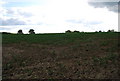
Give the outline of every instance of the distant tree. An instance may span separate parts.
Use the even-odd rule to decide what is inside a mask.
[[[112,30],[108,30],[107,32],[115,32],[113,28]]]
[[[115,32],[113,28],[111,31],[111,32]]]
[[[29,34],[35,34],[34,30],[32,29],[30,29],[29,32]]]
[[[97,33],[99,31],[94,31]]]
[[[78,33],[80,32],[75,30],[74,33]]]
[[[111,32],[109,29],[107,32]]]
[[[19,32],[16,34],[23,34],[22,30],[21,29],[17,31]]]
[[[10,34],[12,33],[6,32],[0,32],[3,34]]]
[[[71,32],[70,30],[68,30],[64,32],[68,33],[72,33]]]
[[[98,32],[103,32],[101,30]]]

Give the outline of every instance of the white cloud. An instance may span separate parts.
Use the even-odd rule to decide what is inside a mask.
[[[2,0],[0,0],[0,4],[1,6],[5,4],[6,4],[6,2]]]
[[[119,2],[120,0],[87,0],[90,2]]]
[[[38,2],[45,1],[47,0],[3,0],[6,2]]]
[[[113,29],[117,30],[118,28],[118,17],[117,13],[111,12],[106,8],[95,8],[91,6],[87,3],[87,0],[51,0],[45,0],[48,1],[46,4],[42,5],[35,5],[24,7],[13,7],[6,9],[2,7],[1,8],[3,9],[5,16],[4,15],[4,20],[7,20],[13,18],[13,19],[17,19],[26,23],[28,25],[22,26],[17,26],[16,24],[16,28],[12,29],[11,28],[11,32],[18,32],[16,31],[20,29],[24,29],[23,32],[24,30],[27,34],[29,28],[31,28],[35,30],[37,32],[45,33],[50,32],[55,32],[53,33],[59,32],[63,32],[69,29],[70,30],[75,31],[73,30],[84,31],[91,31],[102,30],[106,31],[109,29]],[[70,20],[75,20],[72,22],[67,22]],[[7,1],[12,1],[10,0],[4,0]],[[0,16],[1,19],[3,17],[1,16]],[[8,31],[10,30],[5,30]],[[10,25],[9,27],[11,27]],[[19,1],[21,0],[18,0]]]

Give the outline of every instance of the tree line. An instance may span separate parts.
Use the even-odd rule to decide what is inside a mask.
[[[35,34],[34,30],[32,29],[31,28],[28,32],[30,33],[28,34]],[[23,32],[20,28],[20,31],[19,29],[17,34],[23,34]]]
[[[77,33],[81,32],[76,30],[74,31],[68,30],[64,32],[69,33],[73,33],[71,32],[75,33]],[[108,30],[107,32],[117,32],[115,31],[112,29],[113,30]],[[106,31],[102,31],[101,30],[97,31],[94,32],[104,32]],[[84,32],[83,30],[82,32]]]
[[[64,32],[67,33],[78,33],[81,32],[76,30],[74,31],[68,30]],[[35,33],[34,29],[31,29],[27,32],[30,34],[35,34]],[[22,30],[20,30],[22,29],[18,30],[17,34],[24,34]],[[11,34],[13,33],[5,32],[0,32],[0,33],[5,34]],[[115,31],[112,29],[113,30],[108,30],[107,32],[117,32]],[[94,32],[104,32],[106,31],[102,31],[101,30],[97,31]],[[80,33],[84,33],[84,31],[83,31]]]

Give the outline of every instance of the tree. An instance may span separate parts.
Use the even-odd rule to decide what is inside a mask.
[[[1,32],[1,34],[10,34],[12,33],[6,32]]]
[[[111,31],[111,32],[115,32],[113,28]]]
[[[78,33],[80,32],[75,30],[74,33]]]
[[[99,31],[94,31],[97,33]]]
[[[29,32],[29,34],[35,34],[34,30],[32,29],[30,29]]]
[[[109,29],[107,32],[111,32]]]
[[[22,30],[20,30],[22,29],[18,30],[18,34],[23,34]]]
[[[68,30],[64,32],[68,33],[72,33],[71,32],[70,30]]]
[[[108,30],[107,32],[115,32],[113,28],[112,30]]]

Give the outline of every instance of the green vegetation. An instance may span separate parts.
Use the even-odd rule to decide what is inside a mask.
[[[118,33],[111,33],[103,32],[105,33],[101,32],[103,33],[99,32],[101,33],[64,33],[48,34],[31,34],[33,35],[27,34],[4,34],[2,35],[3,39],[3,42],[1,43],[5,44],[16,43],[26,42],[31,44],[32,43],[47,44],[62,44],[60,45],[64,44],[67,44],[77,41],[77,40],[82,41],[87,41],[92,40],[103,39],[116,38],[118,35]]]

